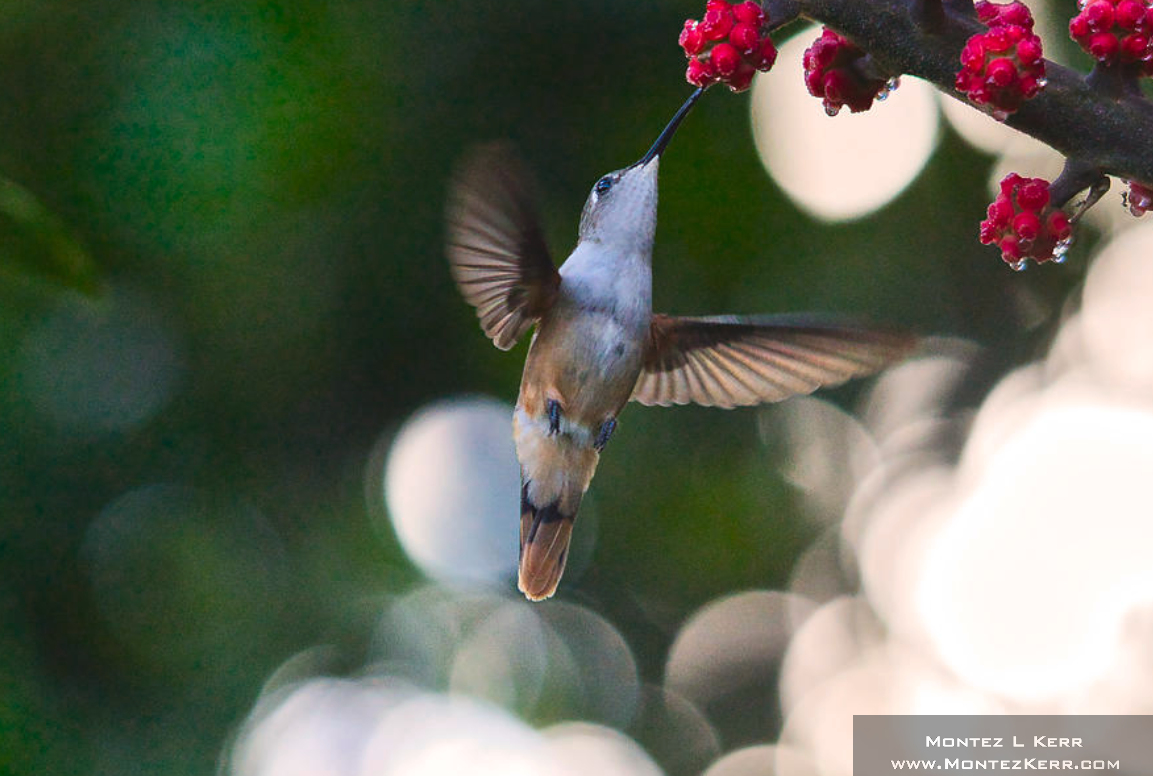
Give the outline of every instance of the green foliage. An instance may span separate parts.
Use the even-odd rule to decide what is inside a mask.
[[[97,292],[99,278],[96,264],[59,216],[51,212],[30,192],[13,181],[0,177],[0,256],[5,262],[3,270],[10,281],[18,281],[22,276],[36,279],[91,295]]]

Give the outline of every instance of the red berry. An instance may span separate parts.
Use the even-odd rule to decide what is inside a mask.
[[[1119,44],[1116,36],[1111,33],[1099,32],[1091,35],[1085,48],[1091,56],[1102,62],[1110,60],[1115,57],[1119,49]]]
[[[723,78],[731,75],[736,71],[737,67],[741,60],[741,56],[737,49],[730,43],[718,43],[711,51],[710,57],[715,71],[718,76]]]
[[[708,0],[702,20],[687,19],[678,39],[689,60],[685,78],[692,84],[703,87],[719,82],[727,83],[733,91],[742,91],[750,85],[754,73],[758,70],[767,71],[774,64],[777,52],[769,36],[762,36],[759,29],[767,17],[755,0],[748,0],[735,4],[722,0]]]
[[[1143,63],[1153,59],[1153,45],[1149,42],[1153,34],[1153,0],[1088,0],[1079,14],[1071,20],[1069,27],[1071,37],[1087,52],[1100,62],[1110,65],[1120,61],[1130,63],[1138,62]],[[1149,74],[1150,68],[1143,64],[1135,70],[1140,74]]]
[[[1025,259],[1031,258],[1040,263],[1052,260],[1061,260],[1071,237],[1071,221],[1062,210],[1047,208],[1049,183],[1041,178],[1024,178],[1012,172],[1001,181],[1000,193],[988,209],[988,217],[980,224],[979,237],[983,244],[995,244],[1000,248],[1003,259],[1016,269],[1023,269]]]
[[[990,84],[1001,88],[1005,88],[1009,86],[1016,80],[1017,74],[1017,68],[1011,60],[1004,58],[994,60],[988,64],[986,71],[987,79]]]
[[[1024,211],[1016,215],[1012,221],[1012,226],[1022,240],[1032,241],[1038,237],[1041,231],[1042,225],[1041,219],[1034,212]]]
[[[776,60],[778,52],[771,38],[765,37],[761,43],[758,60],[754,67],[761,72],[766,72],[772,68]]]
[[[1027,6],[1020,2],[1015,1],[1005,4],[999,4],[982,0],[975,5],[979,20],[990,27],[1005,25],[1013,25],[1023,27],[1028,31],[1032,30],[1034,20]]]
[[[728,84],[730,89],[735,92],[743,91],[749,87],[754,76],[757,70],[746,62],[741,60],[736,70],[728,80]]]
[[[735,18],[738,22],[758,28],[764,23],[765,15],[760,5],[752,0],[747,0],[732,7]]]
[[[1000,245],[1003,256],[1007,262],[1009,259],[1018,260],[1022,258],[1022,252],[1018,238],[1012,235],[1006,235],[1000,238]]]
[[[987,211],[989,221],[997,227],[1004,227],[1008,225],[1015,212],[1013,205],[1009,202],[1007,198],[1001,197],[990,204]]]
[[[986,51],[998,53],[1005,52],[1011,47],[1013,42],[1005,28],[1001,27],[992,27],[988,32],[983,34],[983,45]]]
[[[1034,22],[1032,15],[1027,6],[1019,2],[1013,2],[1003,7],[1000,19],[1001,24],[1015,25],[1030,30],[1032,29]]]
[[[1023,98],[1030,99],[1038,94],[1044,86],[1044,81],[1031,74],[1020,77],[1018,83],[1018,87]]]
[[[734,19],[732,11],[727,2],[723,0],[710,0],[709,6],[700,23],[699,27],[705,38],[709,40],[719,40],[725,38],[731,30],[734,24]]]
[[[1114,10],[1114,21],[1116,25],[1130,31],[1136,30],[1138,25],[1142,23],[1145,17],[1145,8],[1143,4],[1137,0],[1121,0]]]
[[[1023,101],[1036,95],[1044,86],[1044,62],[1040,39],[1024,25],[1010,22],[1027,20],[1031,27],[1032,19],[1025,8],[1016,2],[1006,5],[994,5],[987,2],[979,5],[979,14],[991,24],[988,31],[971,36],[962,50],[960,60],[962,67],[955,80],[955,87],[966,94],[973,103],[984,106],[999,121],[1018,108]]]
[[[804,56],[805,74],[805,83],[811,94],[822,99],[827,113],[834,115],[846,105],[854,112],[866,111],[878,95],[889,90],[889,86],[885,79],[867,75],[860,68],[859,63],[866,53],[844,37],[826,27],[819,38],[809,47]]]
[[[839,50],[839,44],[832,42],[827,36],[823,35],[804,53],[804,68],[824,69],[831,66]]]
[[[1026,66],[1034,65],[1042,59],[1042,48],[1038,39],[1030,38],[1021,41],[1018,45],[1016,53],[1019,62]]]
[[[1091,29],[1097,32],[1109,30],[1113,27],[1114,19],[1114,12],[1113,5],[1107,0],[1095,0],[1084,7],[1081,14],[1085,17]]]
[[[846,95],[850,95],[852,86],[846,73],[842,68],[825,72],[821,85],[821,91],[827,102],[843,105],[846,101]]]
[[[705,44],[705,40],[703,35],[698,28],[698,23],[694,20],[690,19],[685,21],[684,27],[679,38],[679,43],[687,55],[692,56],[700,53],[703,49]]]
[[[1008,197],[1012,195],[1015,190],[1025,179],[1015,172],[1011,172],[1000,182],[1000,194],[1004,197]]]
[[[1017,205],[1023,209],[1038,212],[1048,204],[1050,196],[1048,183],[1044,179],[1035,178],[1031,179],[1022,179],[1017,188]]]
[[[741,22],[735,25],[729,35],[729,40],[739,51],[747,53],[751,51],[757,47],[761,39],[759,34],[754,26],[750,24]]]
[[[1047,228],[1051,237],[1058,242],[1067,241],[1071,236],[1072,230],[1070,217],[1061,210],[1055,210],[1049,216],[1047,220]]]
[[[1150,38],[1140,33],[1132,33],[1121,40],[1120,45],[1120,54],[1122,61],[1134,62],[1145,58],[1149,51]]]
[[[709,65],[695,58],[689,60],[686,77],[689,83],[699,87],[706,87],[717,81]]]
[[[981,42],[975,38],[968,42],[963,48],[960,57],[960,61],[965,68],[972,71],[978,71],[983,67],[985,60],[985,49]]]
[[[1153,209],[1153,187],[1147,187],[1133,181],[1129,181],[1129,190],[1123,194],[1124,200],[1132,215],[1139,217]]]

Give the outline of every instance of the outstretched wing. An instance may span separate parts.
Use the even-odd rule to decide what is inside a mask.
[[[447,253],[452,273],[466,301],[475,307],[483,329],[498,348],[509,350],[552,303],[561,279],[550,257],[533,203],[533,184],[525,166],[505,142],[476,147],[460,164],[451,185],[447,210]]]
[[[875,372],[909,352],[916,340],[909,335],[872,329],[807,322],[796,319],[724,316],[691,318],[657,315],[653,317],[643,368],[631,399],[647,405],[695,404],[728,408],[776,401]]]

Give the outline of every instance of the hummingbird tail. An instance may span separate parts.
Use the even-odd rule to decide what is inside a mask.
[[[561,511],[559,501],[539,507],[530,501],[527,482],[522,486],[521,515],[520,554],[518,587],[530,600],[537,601],[551,597],[555,592],[564,569],[575,519],[576,506],[579,506],[579,495],[570,515]]]

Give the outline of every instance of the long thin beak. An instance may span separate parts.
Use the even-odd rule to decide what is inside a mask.
[[[661,155],[672,138],[681,122],[706,89],[702,87],[698,87],[681,107],[661,133],[654,144],[635,166],[644,166],[657,157]]]

